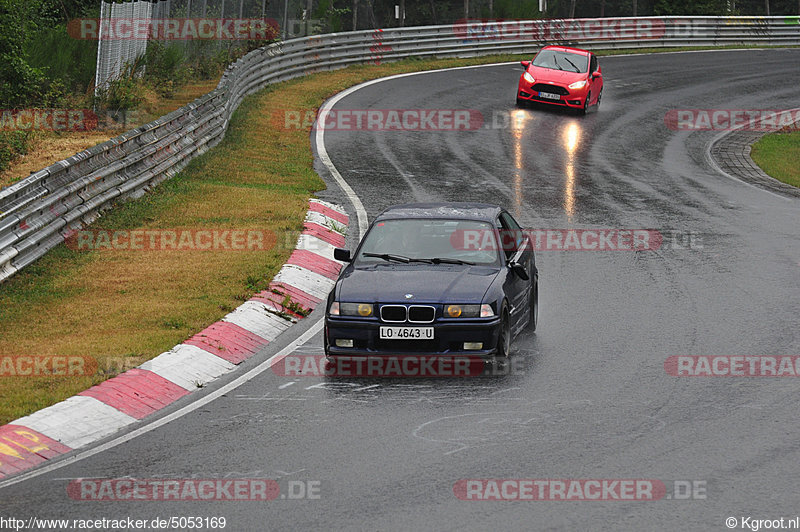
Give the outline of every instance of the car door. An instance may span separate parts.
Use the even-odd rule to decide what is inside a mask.
[[[506,279],[504,285],[504,292],[511,306],[509,310],[511,331],[514,335],[527,323],[532,274],[531,268],[533,251],[529,240],[515,220],[504,210],[497,218],[497,227],[500,232],[506,267]],[[524,278],[513,271],[508,265],[512,261],[522,265],[525,269],[528,279]]]
[[[596,103],[602,90],[603,84],[602,74],[596,54],[590,54],[590,60],[589,79],[592,98],[591,103]],[[594,76],[595,71],[601,74],[597,77]]]

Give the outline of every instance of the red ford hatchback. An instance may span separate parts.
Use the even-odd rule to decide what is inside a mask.
[[[601,69],[595,54],[581,49],[559,46],[544,46],[532,60],[520,62],[526,69],[520,78],[516,99],[518,106],[528,102],[544,103],[574,108],[584,113],[592,106],[598,106],[602,96],[603,82]]]

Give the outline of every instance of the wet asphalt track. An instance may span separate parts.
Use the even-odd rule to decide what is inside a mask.
[[[530,228],[651,228],[693,235],[691,250],[669,243],[659,251],[541,251],[537,255],[540,273],[540,323],[538,332],[516,339],[512,375],[450,380],[361,380],[289,379],[267,372],[192,413],[120,446],[0,491],[0,514],[21,517],[114,517],[225,516],[230,529],[486,530],[490,528],[528,530],[725,530],[726,517],[787,518],[799,515],[800,429],[797,404],[800,381],[793,378],[678,378],[667,375],[662,364],[671,355],[800,355],[800,203],[719,176],[705,162],[705,148],[716,133],[674,132],[663,125],[667,110],[685,108],[797,108],[800,50],[769,50],[601,58],[606,84],[600,111],[584,117],[541,109],[514,110],[513,99],[520,66],[502,65],[412,76],[371,85],[341,100],[336,109],[478,109],[491,128],[465,132],[328,132],[325,141],[332,161],[361,198],[371,217],[390,204],[421,200],[488,200],[504,205]],[[67,478],[129,476],[140,478],[262,478],[321,481],[320,499],[261,502],[75,502],[66,497]],[[705,481],[706,499],[647,502],[465,502],[453,496],[453,483],[466,478],[640,479]],[[251,368],[279,350],[277,343],[245,364]],[[299,352],[321,354],[320,333]],[[513,127],[492,127],[512,115]],[[334,189],[324,197],[345,201]]]

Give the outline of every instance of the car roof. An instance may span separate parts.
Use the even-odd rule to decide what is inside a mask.
[[[388,208],[376,217],[375,221],[391,219],[410,218],[438,218],[462,220],[477,220],[492,223],[503,209],[496,205],[484,203],[460,202],[431,202],[427,203],[412,203],[399,205]]]
[[[548,45],[544,47],[543,46],[542,50],[547,49],[565,51],[577,53],[583,55],[589,55],[590,53],[589,51],[577,48],[570,47],[558,45]]]

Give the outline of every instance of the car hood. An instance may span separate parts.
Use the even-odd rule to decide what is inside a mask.
[[[349,302],[372,302],[479,303],[500,271],[498,267],[451,265],[381,265],[364,268],[347,267],[339,281],[337,290],[337,300]],[[406,294],[413,294],[412,298],[407,298]]]
[[[548,68],[531,66],[530,73],[537,82],[549,82],[568,85],[569,84],[587,78],[588,73],[578,73],[565,70],[550,69]]]

